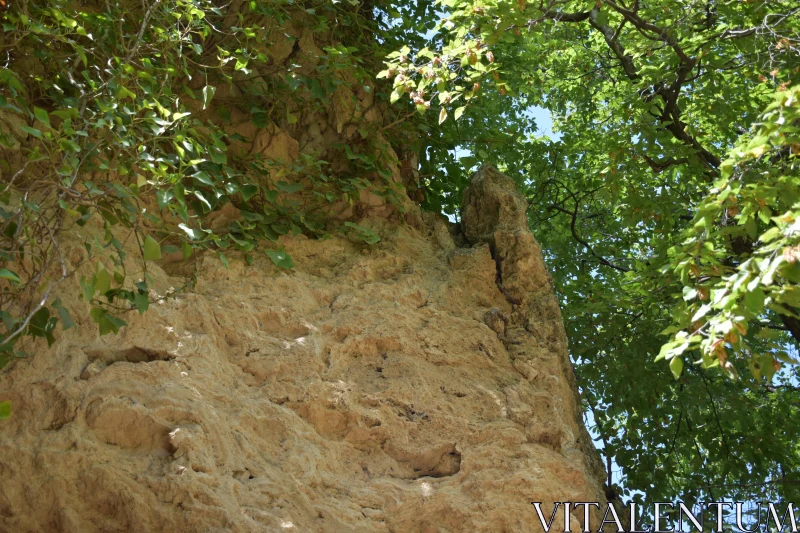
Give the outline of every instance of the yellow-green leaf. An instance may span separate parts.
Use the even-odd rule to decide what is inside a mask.
[[[681,374],[683,369],[684,363],[681,357],[675,356],[670,362],[669,366],[672,373],[676,380],[679,378]]]
[[[102,264],[99,264],[97,272],[94,278],[94,288],[102,295],[106,293],[110,289],[111,281],[110,274]]]
[[[153,237],[148,235],[145,239],[143,248],[144,258],[146,260],[159,260],[162,256],[161,252],[161,248],[159,244]]]

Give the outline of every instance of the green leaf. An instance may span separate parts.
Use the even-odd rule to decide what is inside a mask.
[[[311,81],[311,87],[310,87],[312,95],[316,100],[325,101],[327,96],[327,92],[320,83],[319,79],[313,78]]]
[[[782,232],[780,228],[776,227],[772,227],[761,235],[758,239],[763,242],[768,243],[782,235]]]
[[[49,347],[56,341],[52,333],[55,328],[57,321],[56,317],[52,317],[48,308],[44,307],[33,314],[29,322],[28,328],[28,332],[31,336],[46,338]]]
[[[161,247],[159,243],[153,237],[148,235],[145,239],[143,247],[143,254],[144,260],[159,260],[162,258]]]
[[[693,322],[697,321],[704,317],[712,308],[711,304],[703,304],[692,317],[691,320]]]
[[[800,361],[797,360],[788,355],[785,351],[779,351],[774,353],[774,356],[779,360],[785,363],[795,365],[800,364]]]
[[[205,185],[212,187],[216,184],[207,171],[200,171],[192,175],[192,177],[200,182]]]
[[[657,362],[670,357],[670,355],[679,342],[673,341],[662,345],[659,353],[653,361]]]
[[[265,250],[265,254],[270,258],[274,265],[286,269],[290,269],[294,267],[293,259],[282,249],[278,251],[270,250]]]
[[[216,164],[222,165],[226,164],[228,160],[227,156],[224,152],[217,149],[213,149],[209,151],[212,162]]]
[[[213,210],[213,209],[210,203],[202,193],[198,190],[194,190],[193,193],[196,198],[198,198],[206,208],[209,211]]]
[[[127,325],[125,321],[118,318],[112,315],[102,308],[95,307],[90,310],[90,315],[94,322],[98,324],[99,328],[99,332],[101,336],[111,333],[118,333],[119,329]]]
[[[156,193],[156,199],[159,208],[164,209],[175,196],[170,190],[157,190]]]
[[[147,293],[137,292],[134,296],[134,304],[138,311],[140,315],[149,309],[149,298]]]
[[[75,326],[75,325],[68,310],[64,308],[59,297],[53,302],[53,306],[57,311],[61,320],[63,329],[66,330],[71,328]]]
[[[110,290],[111,279],[109,273],[106,269],[102,264],[103,263],[98,263],[98,268],[97,272],[94,277],[94,282],[93,284],[96,291],[103,295]]]
[[[20,92],[24,91],[24,88],[17,78],[11,70],[3,67],[0,71],[0,82],[7,84],[10,87]]]
[[[746,221],[744,225],[747,234],[750,239],[755,240],[757,236],[757,223],[754,217],[750,216]]]
[[[276,186],[280,191],[288,193],[294,193],[300,191],[303,187],[303,183],[296,183],[290,184],[284,181],[277,181]]]
[[[39,121],[46,125],[48,128],[51,127],[50,121],[48,113],[44,109],[34,106],[34,114],[38,121]]]
[[[249,201],[258,191],[259,187],[251,184],[247,184],[242,187],[240,191],[245,202]]]
[[[2,401],[0,404],[0,420],[8,419],[11,415],[11,401]]]
[[[368,228],[348,221],[344,223],[345,226],[351,228],[355,230],[358,236],[358,238],[371,245],[375,244],[381,240],[381,236]]]
[[[676,356],[669,362],[669,367],[675,379],[679,379],[683,370],[684,364],[682,357]]]
[[[198,240],[202,239],[203,235],[202,231],[191,228],[185,224],[182,223],[177,226],[181,229],[188,235],[190,239],[194,240]]]
[[[5,268],[0,268],[0,278],[9,280],[17,284],[21,281],[18,275],[14,272],[10,270]]]
[[[83,277],[81,279],[82,297],[84,301],[88,302],[92,300],[96,291],[95,288],[95,275],[89,278]]]
[[[758,315],[762,313],[764,309],[764,304],[766,297],[766,295],[760,287],[757,287],[753,290],[745,292],[744,303],[748,311],[754,315]]]
[[[211,85],[206,85],[203,89],[203,109],[207,108],[210,103],[212,98],[214,98],[214,93],[217,92],[217,88]]]
[[[40,130],[33,128],[30,127],[26,125],[20,125],[19,128],[23,131],[39,139],[41,139],[42,138],[42,134]]]

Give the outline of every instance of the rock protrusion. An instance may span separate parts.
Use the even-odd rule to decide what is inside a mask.
[[[493,257],[498,265],[498,285],[511,304],[522,305],[534,295],[543,289],[550,290],[552,285],[541,254],[541,249],[529,229],[526,215],[527,203],[519,192],[513,180],[486,163],[473,176],[469,187],[465,190],[462,208],[462,229],[467,238],[472,244],[486,243],[490,245]]]
[[[464,233],[471,243],[486,242],[493,244],[497,231],[504,231],[513,233],[520,230],[527,230],[526,203],[519,193],[515,184],[512,179],[496,170],[492,165],[484,164],[471,178],[470,186],[465,190],[462,208],[462,225]]]
[[[512,179],[485,163],[471,178],[470,186],[464,191],[462,210],[462,229],[467,239],[475,246],[488,244],[497,268],[496,285],[512,308],[511,316],[503,324],[510,357],[524,378],[541,383],[548,393],[537,395],[538,399],[511,409],[512,414],[527,425],[531,440],[566,454],[577,451],[585,458],[587,471],[598,480],[603,480],[604,469],[583,423],[578,391],[568,351],[566,334],[550,274],[545,265],[540,246],[529,229],[526,215],[527,203]],[[500,326],[491,309],[484,320],[493,329]],[[572,424],[553,422],[559,419],[572,419]]]

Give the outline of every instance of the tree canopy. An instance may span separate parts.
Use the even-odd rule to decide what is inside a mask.
[[[18,127],[28,138],[22,159],[6,156],[0,200],[0,275],[3,279],[1,350],[9,358],[20,355],[13,344],[26,335],[52,339],[58,321],[68,328],[70,315],[48,297],[51,286],[69,277],[54,235],[64,227],[100,215],[107,226],[106,242],[88,244],[121,251],[121,234],[138,239],[145,264],[165,251],[211,249],[227,262],[225,250],[266,251],[278,266],[291,268],[291,257],[263,243],[289,231],[318,236],[330,231],[323,218],[292,199],[293,194],[310,194],[329,203],[369,186],[391,196],[386,167],[381,144],[409,145],[419,156],[419,185],[424,208],[457,217],[462,190],[476,165],[489,160],[516,180],[529,199],[529,220],[553,271],[586,407],[608,462],[608,491],[641,491],[650,499],[798,499],[800,487],[800,386],[797,363],[800,317],[800,8],[788,1],[749,2],[710,0],[594,1],[458,0],[376,3],[185,0],[76,4],[31,1],[12,4],[3,14],[5,67],[0,73],[0,110],[25,122]],[[341,157],[351,163],[345,172],[311,155],[290,166],[249,159],[233,152],[229,102],[213,99],[220,88],[235,85],[240,93],[238,104],[257,123],[296,124],[299,106],[327,106],[339,86],[354,77],[365,82],[393,112],[380,136],[362,127],[358,146],[341,146]],[[117,303],[143,311],[148,307],[146,279],[130,287],[122,256],[115,267],[101,265],[82,285],[101,334],[124,326]],[[302,23],[333,38],[312,70],[300,58],[274,69],[268,50],[280,37],[281,22],[300,14]],[[245,221],[223,233],[209,230],[203,218],[231,201],[243,209]],[[548,110],[557,136],[538,136],[531,109]],[[148,197],[182,223],[175,229],[140,207]],[[305,176],[306,181],[264,185],[256,176],[276,172]],[[342,228],[371,243],[380,237],[353,223]],[[4,129],[6,150],[20,142]],[[123,179],[98,181],[98,173],[115,174]],[[623,471],[611,473],[612,459]]]

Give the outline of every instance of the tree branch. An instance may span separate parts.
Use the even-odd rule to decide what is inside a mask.
[[[784,314],[781,314],[780,317],[786,329],[792,337],[796,342],[800,343],[800,319],[796,318],[796,317]],[[792,308],[791,311],[797,311]]]
[[[585,20],[589,19],[591,11],[584,12],[580,13],[563,13],[549,10],[543,13],[543,17],[549,19],[557,21],[572,22],[581,22]]]
[[[616,39],[616,31],[608,25],[600,24],[597,18],[599,14],[599,9],[596,6],[589,11],[589,23],[602,34],[607,44],[619,61],[627,77],[632,80],[637,80],[639,77],[638,71],[633,63],[633,58],[627,54],[624,48]]]
[[[722,39],[734,39],[747,37],[755,34],[760,30],[769,27],[773,29],[781,24],[787,19],[800,12],[800,7],[781,16],[777,22],[770,24],[767,19],[776,14],[770,14],[765,17],[763,22],[760,26],[744,29],[736,29],[726,30],[718,37]]]
[[[643,157],[653,171],[658,174],[662,172],[671,166],[685,164],[689,161],[685,158],[675,159],[676,158],[671,158],[661,161],[655,161],[645,154],[641,154],[641,157]]]
[[[689,57],[668,30],[660,28],[653,24],[643,19],[634,11],[629,10],[611,0],[603,0],[604,3],[619,13],[632,24],[639,29],[649,31],[655,34],[662,41],[671,47],[684,64],[688,65],[690,70],[695,66],[695,59]]]
[[[654,90],[642,94],[646,102],[659,95],[664,103],[662,113],[658,119],[674,137],[695,151],[699,159],[710,169],[715,170],[721,163],[720,158],[707,150],[693,137],[686,132],[686,126],[681,119],[681,111],[677,104],[683,85],[696,65],[696,60],[688,56],[670,33],[642,19],[636,13],[618,5],[610,0],[604,0],[610,6],[622,14],[632,24],[640,30],[645,29],[657,34],[659,38],[673,49],[681,61],[676,80],[668,86],[664,84]],[[616,30],[598,21],[599,8],[595,7],[588,12],[588,18],[590,25],[602,34],[607,45],[617,58],[627,77],[632,81],[637,81],[640,76],[632,58],[618,40],[618,34]]]
[[[617,265],[594,252],[594,251],[590,244],[581,238],[578,234],[575,226],[576,224],[578,207],[578,203],[576,202],[574,211],[570,212],[570,211],[558,205],[551,205],[549,208],[568,214],[571,217],[570,228],[573,238],[579,243],[586,248],[589,253],[602,264],[616,270],[623,272],[628,272],[632,269],[623,266]]]

